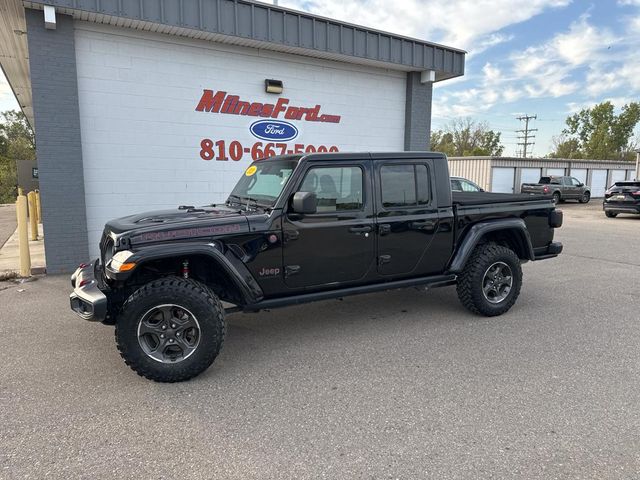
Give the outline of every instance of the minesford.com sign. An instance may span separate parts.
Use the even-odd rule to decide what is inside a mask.
[[[269,156],[298,153],[337,152],[338,148],[334,145],[320,145],[300,143],[296,142],[301,129],[292,122],[309,122],[339,124],[341,120],[341,115],[323,113],[321,105],[306,107],[292,105],[289,98],[279,97],[275,103],[250,102],[224,91],[216,91],[205,89],[195,109],[199,112],[247,117],[256,119],[248,125],[249,133],[258,140],[248,145],[235,138],[203,138],[200,143],[200,157],[204,160],[231,161],[240,161],[247,155],[253,160]]]

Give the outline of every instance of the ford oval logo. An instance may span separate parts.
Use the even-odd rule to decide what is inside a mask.
[[[297,127],[287,122],[282,121],[260,120],[251,124],[250,129],[251,133],[256,137],[263,140],[271,141],[275,140],[284,141],[288,141],[297,137],[299,133]]]

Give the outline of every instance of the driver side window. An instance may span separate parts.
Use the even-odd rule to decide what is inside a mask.
[[[342,211],[359,210],[363,208],[363,175],[361,167],[351,166],[343,167],[315,167],[308,170],[298,191],[316,193],[317,199],[317,213],[326,213]]]

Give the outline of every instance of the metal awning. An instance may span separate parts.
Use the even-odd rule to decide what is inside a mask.
[[[7,0],[0,3],[0,65],[11,87],[22,110],[33,127],[33,118],[32,99],[26,30],[23,2],[19,0]]]
[[[23,110],[33,126],[27,44],[25,32],[24,8],[42,9],[46,5],[54,6],[58,13],[69,15],[78,20],[237,45],[402,71],[433,71],[436,82],[464,74],[465,51],[437,44],[334,20],[274,5],[246,0],[63,0],[32,1],[5,0],[0,7],[0,62]]]

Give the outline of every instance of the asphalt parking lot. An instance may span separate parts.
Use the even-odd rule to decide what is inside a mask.
[[[640,478],[640,343],[638,281],[640,274],[640,217],[605,218],[597,200],[588,205],[565,204],[565,225],[555,236],[566,245],[559,259],[527,264],[521,298],[507,315],[489,319],[468,314],[459,304],[453,287],[425,292],[406,290],[323,302],[268,312],[230,316],[226,344],[214,365],[200,377],[182,384],[157,384],[138,377],[121,361],[114,344],[112,328],[80,321],[68,309],[69,278],[52,276],[20,285],[0,282],[0,423],[0,478],[332,478],[545,478]]]

